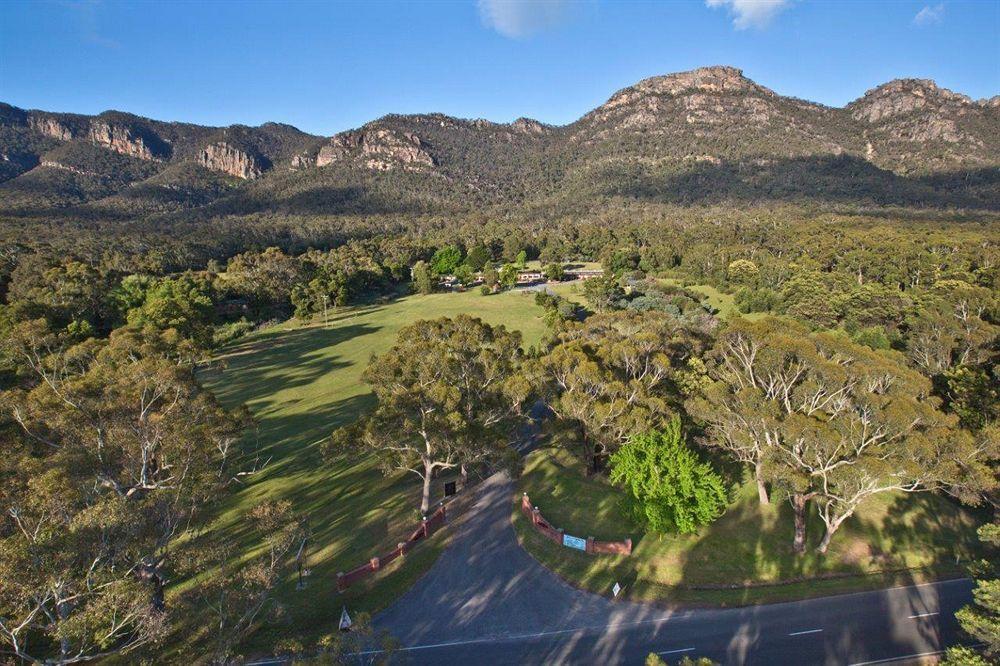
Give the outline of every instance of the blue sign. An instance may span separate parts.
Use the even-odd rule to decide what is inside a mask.
[[[565,534],[563,536],[563,545],[570,548],[586,551],[586,539],[581,538]]]

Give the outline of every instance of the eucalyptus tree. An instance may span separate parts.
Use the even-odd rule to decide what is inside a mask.
[[[939,280],[921,299],[909,322],[907,341],[907,352],[910,360],[928,375],[938,375],[956,366],[981,364],[989,357],[992,345],[1000,335],[1000,327],[994,323],[1000,314],[996,297],[988,288],[976,286],[960,280]]]
[[[632,435],[662,427],[681,402],[677,382],[691,358],[696,357],[704,345],[709,331],[697,327],[690,322],[659,311],[616,311],[592,316],[580,323],[569,323],[546,354],[534,362],[532,374],[542,391],[544,399],[561,422],[576,426],[580,434],[578,445],[591,473],[599,472],[607,458]]]
[[[709,357],[710,386],[688,403],[690,413],[705,424],[709,442],[733,454],[739,461],[753,465],[761,501],[767,501],[766,483],[770,481],[787,491],[795,512],[794,548],[798,553],[804,551],[806,508],[813,499],[826,530],[818,550],[825,553],[836,530],[865,502],[880,493],[925,491],[961,485],[979,487],[989,483],[988,454],[958,427],[958,418],[940,411],[929,380],[907,366],[897,353],[876,351],[851,342],[846,336],[830,333],[811,333],[801,324],[770,318],[755,323],[737,319],[722,333]]]
[[[404,469],[422,478],[421,512],[429,511],[432,479],[443,470],[461,468],[464,472],[470,464],[496,462],[509,454],[520,420],[522,402],[531,391],[519,372],[522,356],[520,334],[466,315],[456,317],[419,321],[400,330],[395,346],[370,362],[363,376],[377,397],[377,405],[372,413],[353,426],[334,432],[334,451],[359,445],[377,456],[385,473]]]
[[[0,639],[16,656],[32,662],[71,663],[127,652],[157,639],[168,619],[163,590],[168,576],[171,541],[196,521],[201,508],[213,499],[227,481],[219,466],[220,444],[237,436],[245,422],[222,408],[196,382],[191,368],[162,353],[173,345],[149,331],[118,330],[107,340],[90,340],[70,346],[37,320],[17,326],[5,343],[9,355],[20,363],[22,384],[2,396],[4,456],[0,460],[0,496],[5,518],[0,525]]]

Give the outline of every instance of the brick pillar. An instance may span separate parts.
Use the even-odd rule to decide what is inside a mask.
[[[537,526],[539,522],[540,513],[538,507],[533,507],[531,512],[532,520],[532,524]]]
[[[338,591],[344,591],[345,587],[343,583],[343,572],[337,572],[337,587]]]
[[[428,523],[426,517],[422,519],[422,525],[423,535],[425,539],[429,537]]]
[[[589,535],[586,540],[586,548],[585,552],[590,553],[594,553],[594,544],[595,538]]]
[[[397,544],[397,547],[399,551],[399,555],[401,556],[405,555],[406,551],[406,543],[402,542],[401,542]]]
[[[447,516],[446,515],[446,505],[442,504],[441,509],[441,519],[442,523],[446,521]]]
[[[378,571],[380,568],[380,557],[373,557],[370,561],[370,568],[374,571]]]
[[[632,539],[628,537],[625,541],[626,549],[626,554],[630,555],[632,552]]]

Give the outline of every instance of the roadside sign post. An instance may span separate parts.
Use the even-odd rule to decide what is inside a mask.
[[[341,617],[339,623],[339,627],[340,631],[344,632],[349,631],[352,625],[352,621],[346,609],[346,606],[343,606]]]

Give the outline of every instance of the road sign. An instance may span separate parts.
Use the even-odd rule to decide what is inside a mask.
[[[622,588],[618,582],[616,580],[616,582],[613,587],[612,592],[613,590],[613,595],[616,599],[620,593],[622,589]]]
[[[565,534],[563,536],[563,545],[570,548],[586,551],[586,539],[581,538]]]
[[[339,629],[342,631],[348,631],[352,625],[352,621],[347,611],[345,606],[343,608],[339,624]]]

